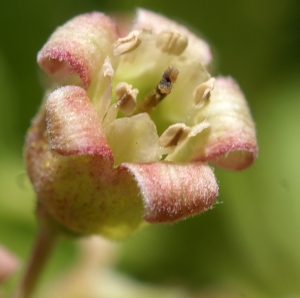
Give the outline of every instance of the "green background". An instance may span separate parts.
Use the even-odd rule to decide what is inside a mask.
[[[212,210],[202,215],[171,226],[150,226],[133,236],[122,244],[116,268],[140,280],[159,284],[182,285],[191,289],[203,289],[210,288],[235,291],[238,297],[254,297],[252,293],[260,297],[300,297],[300,140],[300,3],[295,0],[227,0],[197,1],[187,0],[178,2],[150,0],[138,1],[107,1],[77,0],[57,1],[12,0],[1,3],[0,18],[0,242],[23,260],[29,253],[36,230],[34,215],[34,196],[24,169],[22,158],[22,147],[25,133],[41,101],[43,90],[39,81],[39,73],[36,61],[36,54],[56,27],[77,14],[94,10],[109,12],[134,12],[135,7],[144,7],[161,13],[189,25],[204,36],[212,44],[216,61],[215,74],[231,75],[237,80],[247,97],[257,126],[259,149],[259,157],[255,164],[247,170],[237,173],[215,170],[220,186],[219,204]],[[59,245],[42,279],[45,284],[74,259],[75,248],[71,240],[64,240]],[[6,290],[13,287],[15,277],[6,286]]]

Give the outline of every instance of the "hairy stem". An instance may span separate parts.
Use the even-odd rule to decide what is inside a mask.
[[[14,294],[13,293],[13,298],[30,298],[37,284],[39,278],[52,252],[57,240],[60,233],[56,226],[54,225],[49,217],[44,210],[43,211],[39,205],[37,212],[40,222],[39,230],[33,247],[31,257],[28,264],[21,281]]]

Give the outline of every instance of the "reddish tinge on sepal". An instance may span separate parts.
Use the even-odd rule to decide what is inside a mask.
[[[244,96],[237,83],[231,78],[221,77],[217,77],[214,88],[211,93],[211,104],[209,108],[207,120],[211,123],[210,133],[201,157],[192,160],[209,161],[212,165],[226,169],[233,170],[241,170],[251,165],[257,157],[258,146],[257,146],[255,125],[252,119],[248,104]]]
[[[165,162],[160,163],[142,164],[125,164],[134,175],[140,189],[144,201],[145,211],[143,218],[150,223],[164,223],[173,222],[202,212],[212,207],[215,198],[218,194],[218,187],[213,172],[209,166],[201,163],[196,163],[178,164]]]
[[[67,81],[72,76],[78,75],[81,81],[81,85],[86,89],[90,86],[92,80],[97,74],[97,70],[101,69],[103,63],[108,54],[112,52],[113,42],[119,37],[117,29],[115,24],[112,20],[101,13],[93,12],[94,13],[85,14],[75,17],[55,31],[40,51],[37,58],[39,65],[45,72],[53,77],[58,82]]]
[[[103,132],[100,125],[100,120],[87,95],[85,90],[80,87],[74,86],[66,86],[58,89],[49,95],[46,103],[47,119],[47,132],[49,139],[51,150],[62,155],[87,154],[97,154],[109,156],[112,158],[110,150]]]

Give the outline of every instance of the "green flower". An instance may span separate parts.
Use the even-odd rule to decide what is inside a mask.
[[[220,77],[212,78],[206,68],[211,62],[212,56],[208,44],[182,26],[160,15],[140,9],[131,30],[125,20],[119,20],[119,27],[109,18],[103,14],[95,12],[78,16],[57,29],[38,54],[38,64],[51,78],[51,83],[41,107],[26,136],[25,153],[28,172],[40,203],[54,219],[71,231],[81,234],[99,234],[116,239],[124,238],[148,222],[153,223],[169,223],[197,214],[211,208],[218,193],[218,187],[212,170],[206,162],[227,169],[238,170],[249,166],[256,158],[257,148],[254,124],[245,99],[237,84],[230,78]]]

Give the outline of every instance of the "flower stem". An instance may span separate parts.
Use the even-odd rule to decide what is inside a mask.
[[[15,298],[30,298],[36,286],[41,273],[50,257],[59,235],[59,230],[52,224],[51,219],[49,222],[49,216],[45,215],[46,214],[44,210],[41,210],[39,205],[38,210],[38,215],[40,222],[39,230],[33,247],[31,257],[22,279],[15,292],[12,297]]]

